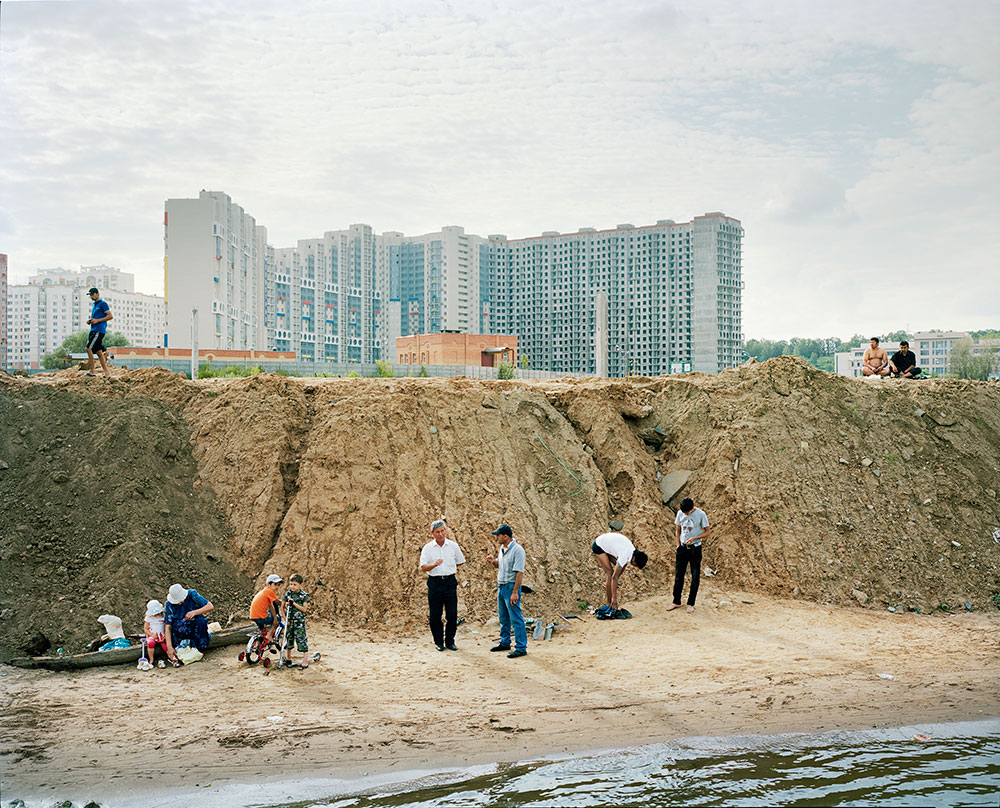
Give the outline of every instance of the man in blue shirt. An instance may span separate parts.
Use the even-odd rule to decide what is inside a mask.
[[[103,372],[106,377],[111,378],[107,363],[106,352],[103,345],[103,340],[107,327],[107,322],[113,319],[108,303],[101,299],[99,291],[95,286],[89,290],[89,296],[93,302],[92,313],[87,323],[91,328],[86,346],[89,362],[89,370],[87,376],[93,377],[95,368],[94,357],[96,353],[99,357]]]
[[[514,539],[509,525],[503,524],[491,533],[499,538],[500,546],[497,557],[488,556],[491,563],[498,568],[497,580],[498,584],[498,615],[500,623],[500,636],[498,645],[490,649],[494,652],[509,651],[508,658],[518,658],[526,655],[527,633],[520,600],[522,579],[525,567],[525,551]],[[513,626],[515,646],[511,651],[511,630]]]

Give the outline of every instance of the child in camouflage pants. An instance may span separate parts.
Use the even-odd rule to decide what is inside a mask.
[[[291,667],[293,663],[290,658],[293,642],[303,657],[299,667],[307,668],[309,664],[306,628],[306,616],[309,610],[309,595],[302,589],[303,577],[299,574],[295,574],[289,577],[288,589],[284,595],[286,630],[285,646],[286,650],[286,666]]]

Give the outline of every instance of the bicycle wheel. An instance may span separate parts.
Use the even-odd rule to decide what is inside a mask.
[[[246,650],[246,660],[248,664],[253,665],[260,661],[262,653],[261,647],[262,639],[259,635],[254,637],[248,642]]]

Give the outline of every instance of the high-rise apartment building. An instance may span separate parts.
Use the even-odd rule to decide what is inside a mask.
[[[7,254],[0,254],[0,368],[6,369],[8,365],[8,322],[7,318],[8,296],[8,277]]]
[[[267,268],[265,306],[269,350],[293,350],[302,361],[356,362],[370,363],[382,358],[384,349],[382,333],[384,326],[382,289],[376,284],[376,241],[371,226],[357,223],[344,230],[326,232],[322,238],[301,240],[295,248],[269,248],[265,262]]]
[[[164,281],[167,317],[166,339],[169,346],[192,347],[192,310],[198,309],[198,347],[234,350],[262,349],[266,346],[265,327],[264,253],[261,248],[266,242],[266,230],[257,226],[254,218],[224,193],[202,190],[197,199],[167,199],[165,205],[164,228]]]
[[[741,247],[743,231],[739,221],[718,213],[710,213],[683,224],[664,219],[651,226],[619,225],[613,229],[581,228],[577,233],[549,233],[512,241],[501,235],[490,235],[492,331],[518,335],[520,353],[527,356],[532,368],[561,372],[595,373],[600,353],[605,353],[609,376],[664,374],[689,370],[713,373],[740,363],[742,355],[741,314]],[[607,324],[604,334],[597,329],[599,319]]]
[[[39,368],[44,354],[55,351],[69,335],[90,329],[86,322],[91,316],[92,302],[88,294],[89,288],[96,286],[109,305],[114,319],[109,324],[108,332],[121,332],[132,345],[138,347],[155,347],[162,344],[165,320],[163,298],[134,292],[134,275],[103,265],[95,267],[83,267],[79,270],[43,269],[29,277],[27,284],[10,286],[9,305],[4,321],[9,333],[8,361],[11,367],[27,369]]]
[[[466,234],[462,226],[448,226],[435,233],[409,237],[390,231],[379,237],[379,277],[388,282],[388,299],[399,304],[398,322],[394,306],[386,327],[400,335],[446,332],[473,333],[492,333],[490,324],[489,291],[490,248],[488,240],[476,235]]]
[[[199,346],[234,349],[255,347],[294,352],[303,361],[366,362],[393,356],[396,336],[448,332],[516,335],[531,368],[562,372],[652,375],[693,370],[713,373],[741,362],[742,227],[739,221],[716,211],[680,224],[668,219],[649,226],[620,225],[612,229],[583,228],[575,233],[544,232],[541,236],[519,239],[468,234],[458,225],[415,237],[389,230],[378,236],[368,224],[357,224],[279,249],[266,243],[266,231],[224,194],[203,191],[198,199],[166,200],[165,269],[169,343],[177,348],[190,346],[191,308],[200,310]]]

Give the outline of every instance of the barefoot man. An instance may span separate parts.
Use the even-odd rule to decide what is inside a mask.
[[[870,340],[870,347],[864,351],[862,372],[864,376],[877,376],[884,377],[888,375],[890,371],[888,364],[889,360],[886,351],[880,347],[878,338],[873,336]]]
[[[677,548],[676,555],[675,580],[672,605],[668,607],[669,611],[680,607],[684,581],[687,565],[691,566],[691,583],[687,603],[686,612],[693,613],[700,581],[700,569],[702,557],[702,539],[711,535],[707,516],[703,510],[696,508],[691,498],[684,498],[675,519]]]
[[[103,339],[106,333],[107,323],[113,318],[108,303],[101,299],[99,291],[95,286],[88,291],[93,304],[91,317],[86,321],[90,328],[86,349],[89,361],[89,370],[87,376],[94,376],[95,364],[94,359],[96,353],[99,358],[103,372],[106,377],[110,377],[107,361],[107,355],[103,345]]]

